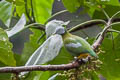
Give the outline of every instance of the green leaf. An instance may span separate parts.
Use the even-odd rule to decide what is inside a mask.
[[[0,73],[0,80],[10,80],[11,78],[11,73]]]
[[[20,16],[24,13],[26,13],[25,10],[25,4],[20,4],[22,5],[16,5],[16,13],[19,17]],[[22,1],[23,1],[24,0],[22,0]]]
[[[103,0],[102,2],[102,0],[99,2],[105,5],[107,4],[107,5],[120,6],[120,4],[119,0],[105,0],[107,1]]]
[[[8,3],[10,2],[4,1],[0,1],[0,19],[7,25],[9,25],[9,21],[11,16],[12,10],[12,4]]]
[[[119,6],[105,5],[107,6],[103,9],[106,11],[106,12],[110,17],[114,14],[120,10],[120,6]],[[93,19],[106,19],[106,18],[105,14],[101,11],[96,10],[93,15]]]
[[[7,65],[12,66],[16,66],[16,61],[15,60],[12,52],[7,50],[8,49],[1,48],[0,46],[0,61]]]
[[[75,12],[81,5],[84,1],[85,0],[62,0],[63,3],[66,8],[71,12]]]
[[[60,52],[58,56],[53,60],[48,63],[51,64],[65,64],[69,63],[73,60],[74,60],[72,55],[64,48],[66,47],[62,47]]]
[[[36,21],[41,23],[44,24],[46,20],[50,17],[52,9],[52,5],[54,0],[38,0],[40,1],[36,0],[33,0],[33,5],[35,17]]]
[[[11,43],[9,41],[7,34],[4,30],[0,28],[0,47],[7,49],[9,51],[11,51],[12,47],[13,47]]]
[[[102,44],[101,48],[104,52],[105,50],[105,53],[101,53],[99,56],[100,59],[103,63],[99,72],[101,74],[108,80],[119,80],[120,78],[120,68],[119,70],[120,62],[120,54],[119,56],[120,50],[120,44],[119,46],[120,42],[120,35],[114,40],[115,44],[115,49],[112,48],[112,41],[109,39],[105,39],[103,43]]]
[[[4,41],[8,40],[8,37],[4,30],[0,28],[0,40]]]
[[[43,71],[34,71],[30,73],[25,79],[26,80],[48,80],[48,79],[50,76],[49,71],[41,72]]]
[[[8,51],[12,51],[11,50],[13,46],[9,41],[4,41],[0,40],[0,47],[7,49]]]
[[[9,40],[7,36],[7,35],[4,30],[0,28],[0,61],[5,64],[11,66],[15,66],[16,64],[13,53],[11,50],[13,46],[12,45],[9,41]]]

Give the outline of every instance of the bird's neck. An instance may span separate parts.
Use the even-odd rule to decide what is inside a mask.
[[[64,39],[71,36],[73,35],[71,34],[70,33],[66,31],[62,36],[63,40]]]

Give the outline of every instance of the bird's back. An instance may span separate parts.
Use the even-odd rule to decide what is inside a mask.
[[[96,54],[92,49],[89,43],[84,39],[75,35],[69,34],[71,33],[65,33],[67,34],[63,35],[63,40],[65,48],[69,51],[67,52],[69,52],[73,55],[75,56],[79,56],[79,55],[84,53],[88,53],[92,56],[96,57],[97,55]]]

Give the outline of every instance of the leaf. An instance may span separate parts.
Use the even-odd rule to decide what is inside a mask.
[[[103,0],[104,1],[101,0],[100,2],[105,5],[105,4],[110,5],[116,6],[120,6],[120,4],[119,0],[105,0],[107,1]]]
[[[47,80],[55,80],[55,78],[60,74],[57,73],[55,74],[51,77]]]
[[[120,10],[120,6],[119,6],[105,5],[107,6],[103,9],[106,11],[106,12],[110,17],[114,14]],[[96,10],[93,15],[93,18],[96,19],[106,19],[106,17],[102,11],[100,11]]]
[[[8,37],[4,30],[0,28],[0,61],[5,64],[11,66],[15,66],[16,64],[12,50],[11,50],[13,46],[12,45],[9,41]]]
[[[0,27],[4,29],[7,29],[7,27],[1,19],[0,20]]]
[[[0,61],[7,65],[12,66],[16,66],[16,63],[12,52],[7,50],[8,49],[1,48],[0,46]]]
[[[120,50],[120,44],[119,46],[120,42],[120,34],[119,36],[115,38],[114,43],[115,41],[115,49],[112,48],[112,41],[109,39],[105,39],[101,47],[102,50],[106,52],[105,53],[101,53],[99,56],[100,59],[103,63],[99,72],[101,74],[108,80],[119,80],[120,78],[120,68],[119,70],[120,62],[120,54],[119,56]]]
[[[65,64],[70,63],[73,59],[74,61],[74,57],[66,50],[64,46],[63,46],[60,51],[58,56],[54,59],[51,61],[47,63],[50,64]]]
[[[12,51],[11,50],[13,46],[9,41],[4,41],[0,40],[0,47],[7,49],[8,51]]]
[[[0,40],[4,41],[8,40],[8,37],[4,30],[0,28]]]
[[[23,29],[24,29],[24,25],[26,24],[26,19],[24,14],[23,14],[19,21],[17,23],[11,30],[7,31],[6,31],[8,35],[8,37],[11,37],[19,32]]]
[[[11,73],[0,73],[0,80],[10,80],[11,78]]]
[[[55,58],[58,54],[62,46],[63,42],[62,41],[62,37],[61,36],[56,34],[57,35],[54,35],[50,37],[36,50],[26,63],[25,66],[31,65],[42,64],[46,63],[46,62],[50,61]]]
[[[36,21],[41,23],[44,24],[47,19],[51,16],[52,9],[52,5],[54,0],[38,0],[40,1],[36,0],[33,0],[33,4],[34,14]]]
[[[5,23],[7,25],[9,25],[9,21],[11,16],[12,10],[12,4],[6,1],[0,1],[0,20],[2,20],[4,24]]]
[[[50,76],[49,72],[50,73],[49,71],[43,71],[45,72],[41,71],[32,71],[34,72],[30,72],[29,76],[26,77],[25,80],[48,80],[48,79]]]
[[[79,1],[81,0],[73,0],[75,1],[71,0],[62,0],[63,3],[66,8],[71,12],[75,12],[81,5],[84,1],[84,0]]]

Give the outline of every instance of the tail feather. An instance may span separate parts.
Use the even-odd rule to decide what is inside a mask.
[[[96,58],[98,58],[98,56],[92,49],[90,52],[90,55]]]

